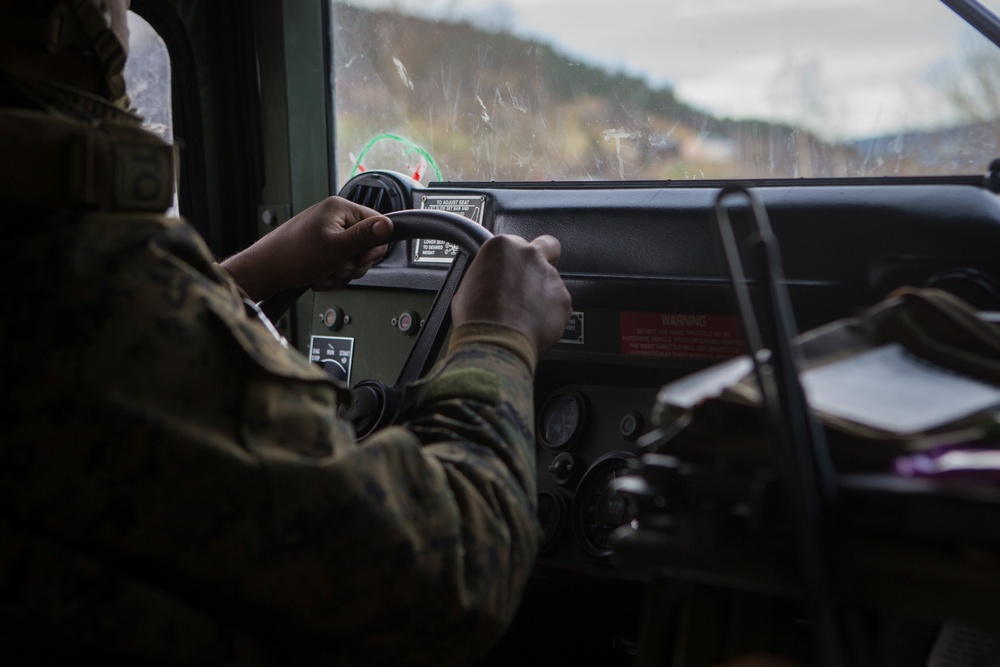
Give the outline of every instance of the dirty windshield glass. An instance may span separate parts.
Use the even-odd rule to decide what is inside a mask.
[[[363,169],[392,169],[428,181],[556,181],[907,176],[982,173],[1000,153],[1000,51],[938,0],[614,0],[364,0],[331,4],[336,135],[336,169],[340,184]],[[996,12],[1000,0],[985,3]]]

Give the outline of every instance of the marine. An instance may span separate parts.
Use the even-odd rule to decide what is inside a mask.
[[[406,389],[400,421],[359,444],[350,425],[335,416],[347,389],[273,336],[244,305],[290,287],[339,284],[363,274],[384,252],[392,222],[369,209],[332,197],[299,214],[253,246],[219,264],[190,224],[164,213],[173,199],[173,148],[141,128],[121,84],[126,0],[0,1],[0,271],[6,293],[0,331],[3,394],[0,406],[0,654],[8,665],[98,660],[113,664],[466,664],[485,654],[515,612],[537,551],[532,380],[537,357],[557,340],[570,314],[569,295],[556,270],[558,240],[498,237],[483,246],[454,300],[451,347],[428,376]]]

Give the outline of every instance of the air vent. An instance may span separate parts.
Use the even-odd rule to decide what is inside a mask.
[[[365,172],[354,177],[346,183],[341,192],[341,196],[351,201],[370,208],[384,214],[412,208],[412,184],[407,182],[411,180],[403,176],[387,172]]]
[[[421,187],[419,183],[405,175],[384,171],[367,171],[352,177],[341,190],[340,196],[351,201],[385,214],[413,208],[413,190]],[[391,242],[385,257],[379,263],[392,254],[395,244]]]

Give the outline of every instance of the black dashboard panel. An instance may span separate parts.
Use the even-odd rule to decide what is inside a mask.
[[[573,443],[560,449],[538,444],[538,481],[558,522],[539,565],[607,578],[631,576],[611,566],[608,558],[592,555],[573,532],[574,513],[581,512],[575,490],[588,468],[608,453],[638,454],[634,433],[623,434],[622,420],[637,419],[639,432],[647,426],[656,388],[685,374],[742,352],[742,335],[731,305],[729,284],[715,222],[714,206],[721,187],[667,183],[621,185],[611,184],[439,184],[424,189],[405,179],[410,201],[463,197],[482,202],[481,223],[495,233],[533,237],[551,233],[563,244],[559,268],[573,296],[574,329],[541,360],[536,381],[536,407],[542,420],[546,403],[559,393],[572,392],[587,406]],[[932,180],[849,182],[800,181],[757,184],[755,191],[767,210],[778,240],[797,325],[803,331],[852,314],[883,299],[896,287],[938,285],[954,291],[983,309],[1000,310],[1000,266],[995,257],[1000,244],[1000,199],[977,177]],[[355,363],[384,382],[391,382],[410,339],[394,327],[401,312],[427,313],[431,293],[442,284],[448,265],[415,263],[412,241],[401,243],[342,299],[357,299],[369,312],[385,303],[385,312],[370,312],[349,327],[359,340],[376,340],[395,351],[381,368],[378,360],[367,360],[360,344]],[[738,239],[748,235],[748,207],[738,199],[728,202]],[[330,335],[320,320],[335,298],[319,295],[315,307],[312,335]]]
[[[900,283],[927,282],[939,274],[956,269],[973,269],[988,273],[995,270],[992,251],[998,238],[996,195],[979,187],[956,185],[803,185],[759,187],[757,193],[767,209],[780,244],[786,273],[793,294],[825,293],[828,302],[800,299],[795,312],[803,327],[846,314],[845,310],[876,301]],[[565,251],[560,270],[597,304],[621,302],[609,297],[608,284],[643,283],[652,279],[675,292],[682,303],[703,303],[702,299],[689,299],[688,288],[712,289],[727,281],[715,228],[713,211],[717,188],[675,186],[656,189],[601,189],[544,191],[492,190],[494,231],[529,236],[550,232],[561,240]],[[633,295],[638,306],[651,305],[647,289]],[[738,237],[745,221],[737,209],[733,214]]]
[[[629,625],[636,621],[645,579],[617,561],[607,540],[612,529],[631,520],[628,507],[606,487],[610,478],[631,473],[627,462],[641,453],[635,439],[650,427],[650,413],[658,387],[688,373],[743,352],[742,334],[731,304],[730,288],[714,218],[715,200],[724,184],[604,184],[446,183],[409,193],[415,203],[429,193],[482,200],[481,223],[496,234],[555,235],[563,246],[559,268],[573,296],[574,318],[563,339],[540,361],[535,384],[539,439],[536,456],[539,485],[539,513],[545,536],[525,614],[534,615],[520,631],[532,634],[547,612],[574,606],[603,610]],[[951,290],[982,309],[1000,310],[1000,198],[977,177],[932,180],[851,182],[801,181],[758,184],[754,191],[765,206],[778,239],[797,325],[800,332],[849,315],[884,298],[897,286],[937,286]],[[356,319],[339,334],[397,350],[383,360],[367,358],[359,342],[354,364],[390,383],[411,340],[394,327],[402,311],[425,314],[433,293],[442,283],[449,266],[414,263],[413,242],[398,243],[388,257],[345,293],[366,310],[365,318]],[[609,651],[606,660],[628,660],[636,638],[610,628],[598,644]],[[737,199],[729,207],[738,239],[748,236],[748,207]],[[334,297],[318,295],[314,305],[312,335],[331,335],[320,319]],[[575,623],[564,631],[593,639],[602,633]]]
[[[967,178],[948,181],[851,185],[821,181],[757,186],[756,192],[766,206],[779,242],[800,328],[809,328],[881,299],[895,286],[932,283],[945,279],[961,284],[963,274],[974,299],[1000,296],[992,250],[1000,234],[997,196],[983,187],[984,179]],[[483,224],[495,233],[517,234],[529,238],[545,233],[558,237],[563,245],[560,273],[572,284],[576,303],[615,308],[686,307],[728,310],[725,293],[726,274],[714,224],[713,206],[720,187],[667,184],[624,188],[609,184],[565,185],[475,184],[466,189],[447,184],[424,190],[483,196],[484,202]],[[441,281],[440,267],[415,267],[403,249],[398,249],[363,284],[392,285],[394,271],[405,270],[407,285],[431,289]],[[745,228],[745,206],[731,207],[738,236]]]

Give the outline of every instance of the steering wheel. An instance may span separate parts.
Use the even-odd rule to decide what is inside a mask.
[[[395,420],[403,386],[423,376],[437,358],[450,325],[450,304],[468,264],[483,244],[493,236],[489,230],[463,216],[452,212],[433,209],[411,209],[386,214],[393,224],[393,232],[388,242],[418,239],[436,239],[456,244],[461,252],[454,260],[442,286],[438,292],[422,327],[393,387],[386,387],[383,383],[372,380],[361,381],[353,386],[351,405],[340,406],[339,414],[352,422],[359,440]],[[283,291],[258,303],[259,308],[268,319],[275,321],[303,294],[308,290],[307,286]]]

